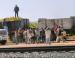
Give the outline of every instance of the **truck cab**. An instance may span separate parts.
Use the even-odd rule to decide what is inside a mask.
[[[8,37],[8,31],[5,29],[0,29],[0,44],[5,45],[7,41]]]

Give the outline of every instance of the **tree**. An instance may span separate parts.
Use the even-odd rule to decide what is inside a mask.
[[[34,29],[38,28],[38,23],[34,22],[30,23],[29,26],[31,28],[36,28]]]

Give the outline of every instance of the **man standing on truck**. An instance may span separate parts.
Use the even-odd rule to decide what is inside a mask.
[[[16,5],[14,9],[15,13],[15,17],[18,17],[19,7]]]

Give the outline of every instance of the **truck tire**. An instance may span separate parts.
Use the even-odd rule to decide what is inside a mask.
[[[1,44],[4,45],[6,44],[6,40],[2,40]]]

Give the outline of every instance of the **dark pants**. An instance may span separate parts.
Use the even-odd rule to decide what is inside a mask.
[[[36,41],[37,43],[37,38],[38,37],[35,36],[31,37],[31,42],[35,43]]]
[[[42,36],[42,41],[43,43],[47,40],[45,40],[45,36]]]
[[[41,43],[42,41],[44,44],[45,40],[45,36],[40,36]]]
[[[18,17],[18,12],[15,12],[15,17]]]

